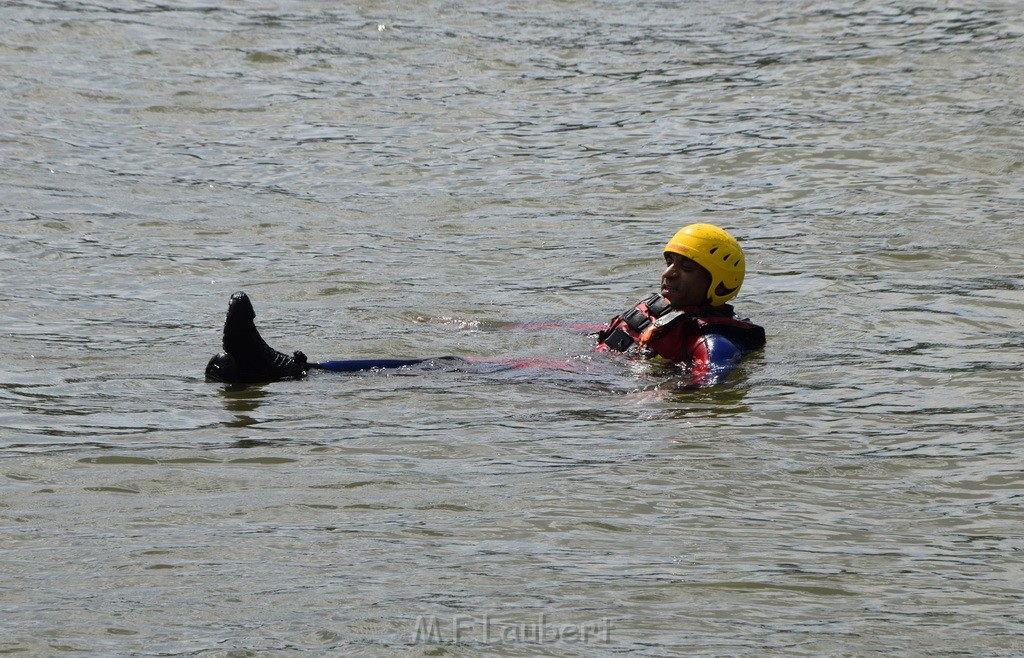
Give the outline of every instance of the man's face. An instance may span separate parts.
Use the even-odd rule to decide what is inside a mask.
[[[665,256],[666,267],[661,275],[661,294],[669,300],[674,308],[680,308],[690,306],[702,306],[708,303],[708,292],[711,282],[711,276],[709,272],[694,261],[678,254],[666,252]]]

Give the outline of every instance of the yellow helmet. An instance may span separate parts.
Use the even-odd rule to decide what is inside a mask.
[[[699,223],[687,226],[681,229],[673,236],[665,247],[664,252],[675,253],[695,261],[711,274],[711,281],[707,295],[710,306],[719,306],[736,296],[744,279],[745,269],[744,255],[737,240],[722,228],[709,224]]]

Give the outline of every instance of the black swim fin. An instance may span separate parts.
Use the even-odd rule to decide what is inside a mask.
[[[210,359],[205,372],[208,380],[229,383],[258,383],[300,378],[304,376],[309,368],[306,355],[297,350],[290,356],[273,349],[263,340],[254,323],[255,313],[251,301],[243,291],[231,295],[223,332],[223,351]]]

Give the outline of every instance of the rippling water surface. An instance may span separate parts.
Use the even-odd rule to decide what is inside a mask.
[[[1019,655],[1024,649],[1023,399],[1024,23],[1017,1],[589,2],[416,2],[12,0],[0,6],[0,191],[0,331],[0,653],[36,655],[439,655],[930,654]],[[769,348],[747,361],[727,388],[665,394],[673,373],[591,357],[584,333],[553,329],[499,330],[503,322],[604,321],[655,287],[664,240],[690,221],[720,222],[744,242],[749,276],[736,306],[768,328]],[[282,350],[302,349],[314,359],[371,356],[543,357],[566,362],[566,369],[329,375],[242,389],[203,382],[231,291],[251,294],[266,338]]]

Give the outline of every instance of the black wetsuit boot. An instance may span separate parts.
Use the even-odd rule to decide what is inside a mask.
[[[272,349],[261,337],[254,323],[255,313],[251,302],[245,292],[235,292],[230,300],[223,332],[223,351],[211,358],[206,368],[206,377],[210,380],[229,383],[257,383],[299,378],[305,375],[308,369],[307,358],[302,352],[296,351],[290,356]]]

